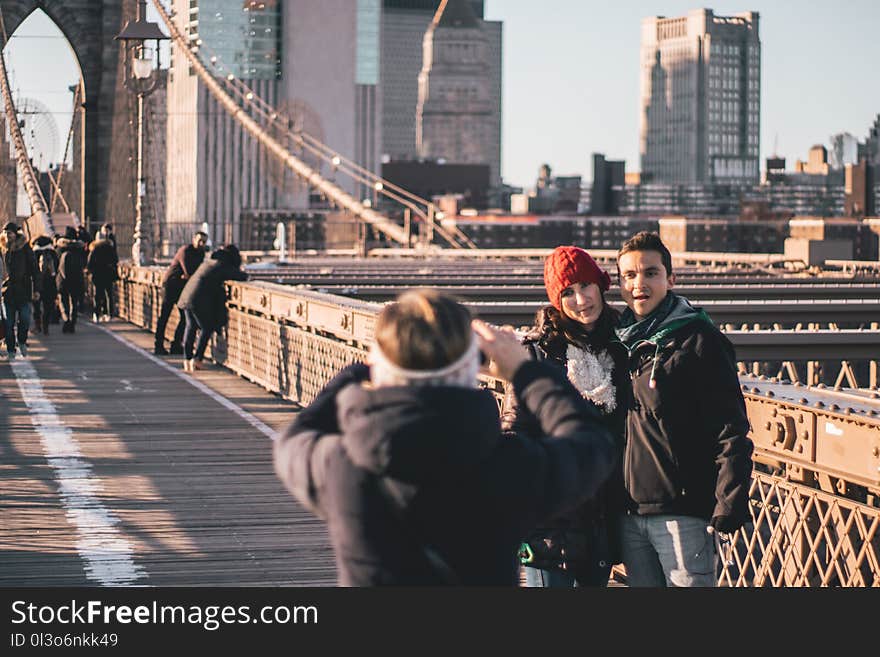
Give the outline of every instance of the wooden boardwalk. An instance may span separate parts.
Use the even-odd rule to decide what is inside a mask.
[[[116,320],[106,325],[81,321],[75,335],[63,335],[56,325],[49,337],[32,337],[28,359],[0,360],[0,586],[224,586],[335,585],[334,565],[323,523],[300,508],[283,488],[273,472],[270,435],[293,417],[297,407],[214,365],[194,375],[183,374],[180,357],[152,357],[152,334]]]

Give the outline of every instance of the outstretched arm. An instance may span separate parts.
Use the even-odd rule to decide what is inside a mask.
[[[330,381],[309,406],[302,410],[278,437],[274,445],[274,459],[275,471],[290,492],[308,509],[320,517],[324,517],[321,499],[324,485],[327,459],[334,449],[338,448],[340,440],[336,408],[336,398],[340,390],[350,384],[366,380],[369,375],[369,368],[361,363],[346,368]]]

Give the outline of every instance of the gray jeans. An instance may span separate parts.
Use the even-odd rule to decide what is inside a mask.
[[[700,518],[676,515],[658,515],[648,516],[626,515],[621,518],[620,526],[622,555],[626,570],[628,585],[634,587],[715,587],[717,583],[716,570],[717,558],[714,537],[708,531],[707,521]]]

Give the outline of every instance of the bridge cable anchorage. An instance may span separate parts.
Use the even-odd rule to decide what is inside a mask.
[[[357,218],[369,224],[395,242],[408,245],[409,237],[402,227],[385,215],[374,210],[352,196],[294,155],[266,129],[283,129],[284,136],[291,138],[297,146],[314,154],[337,170],[341,170],[358,182],[410,209],[428,225],[430,234],[436,232],[455,248],[474,247],[474,243],[464,236],[457,237],[454,231],[435,223],[434,205],[381,178],[338,154],[305,132],[292,130],[290,117],[283,116],[230,74],[219,79],[209,72],[194,49],[204,45],[200,42],[191,45],[182,35],[159,0],[152,0],[154,7],[169,31],[172,41],[179,47],[207,88],[226,111],[262,145],[305,182],[325,196],[331,203],[350,212]],[[249,112],[253,112],[258,120],[253,119]],[[426,210],[421,209],[420,204],[426,206]]]
[[[17,167],[30,203],[33,223],[29,220],[27,226],[28,232],[50,235],[54,233],[46,201],[39,186],[38,180],[31,163],[18,121],[17,114],[11,92],[5,58],[2,51],[7,42],[4,17],[0,6],[0,24],[3,34],[3,42],[0,46],[0,85],[3,97],[5,115],[15,149]]]

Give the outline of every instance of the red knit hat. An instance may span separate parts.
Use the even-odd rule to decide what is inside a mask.
[[[544,270],[544,283],[551,305],[561,310],[561,294],[564,289],[575,283],[596,283],[603,292],[608,290],[610,286],[610,277],[607,272],[600,268],[591,256],[583,249],[573,246],[559,246],[545,259]]]

